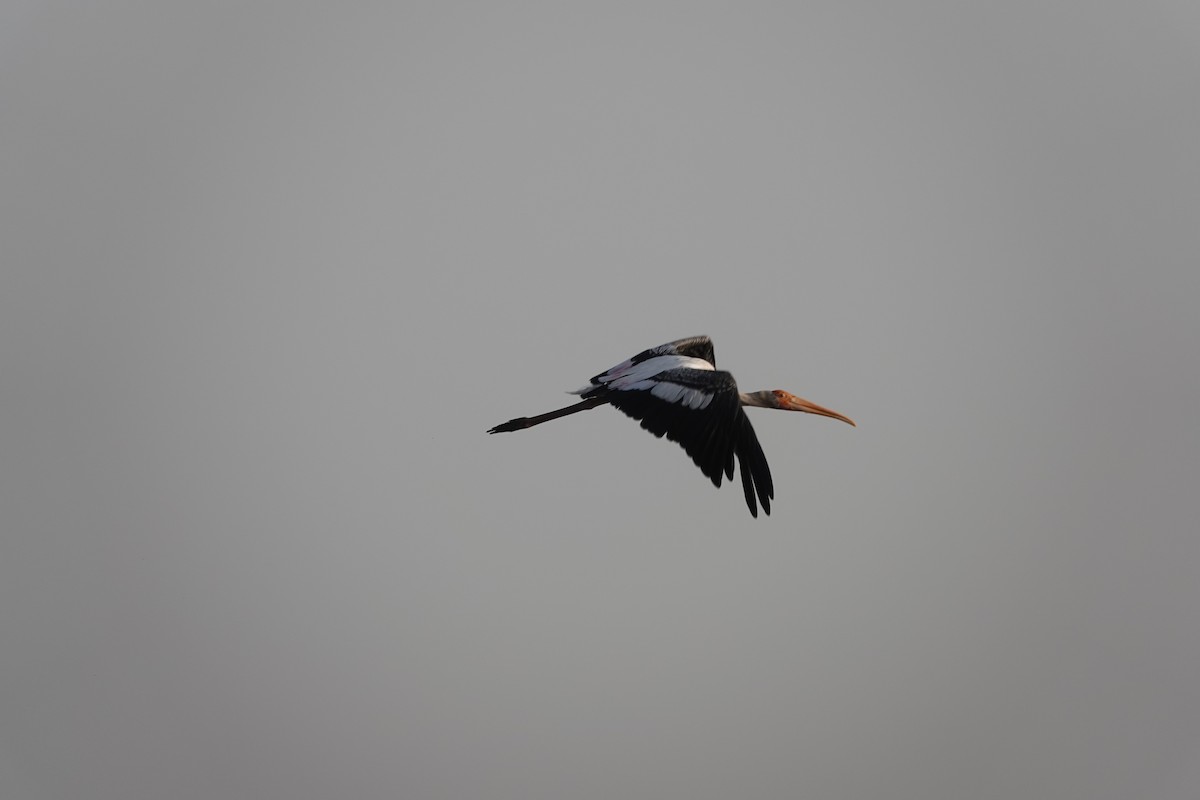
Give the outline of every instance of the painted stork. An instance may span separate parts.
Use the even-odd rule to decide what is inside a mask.
[[[712,341],[706,335],[676,340],[644,351],[592,378],[589,384],[571,393],[582,396],[579,403],[533,417],[518,417],[488,430],[489,434],[516,431],[609,403],[641,423],[643,428],[660,438],[664,436],[680,444],[706,477],[719,488],[724,477],[732,481],[735,455],[739,463],[746,502],[752,516],[758,517],[757,498],[768,515],[774,492],[770,468],[743,406],[799,411],[833,418],[855,426],[848,417],[779,389],[740,394],[732,374],[716,370]]]

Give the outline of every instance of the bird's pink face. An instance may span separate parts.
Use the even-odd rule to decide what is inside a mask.
[[[833,418],[844,422],[852,426],[856,426],[853,420],[839,413],[782,390],[773,390],[772,393],[775,397],[780,409],[803,412]]]

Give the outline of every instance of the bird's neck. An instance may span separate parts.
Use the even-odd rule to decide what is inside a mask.
[[[742,406],[748,406],[768,408],[778,408],[778,402],[773,392],[769,390],[763,390],[750,393],[740,393],[739,397]]]

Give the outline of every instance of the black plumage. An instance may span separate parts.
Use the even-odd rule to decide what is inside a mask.
[[[593,377],[587,386],[577,391],[583,399],[574,405],[531,418],[519,417],[490,429],[489,433],[510,432],[609,403],[630,417],[639,420],[641,427],[660,438],[664,437],[679,444],[714,485],[720,487],[724,478],[732,481],[735,459],[740,469],[746,503],[752,515],[757,517],[759,504],[767,515],[775,492],[768,462],[743,407],[748,405],[803,411],[832,417],[854,424],[847,418],[781,390],[741,394],[731,373],[716,370],[713,345],[708,336],[684,338],[643,351],[605,372]]]

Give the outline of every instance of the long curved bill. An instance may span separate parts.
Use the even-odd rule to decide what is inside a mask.
[[[832,410],[816,404],[803,398],[789,394],[786,398],[782,398],[781,407],[790,410],[803,412],[833,418],[856,427],[855,422],[850,418]]]

